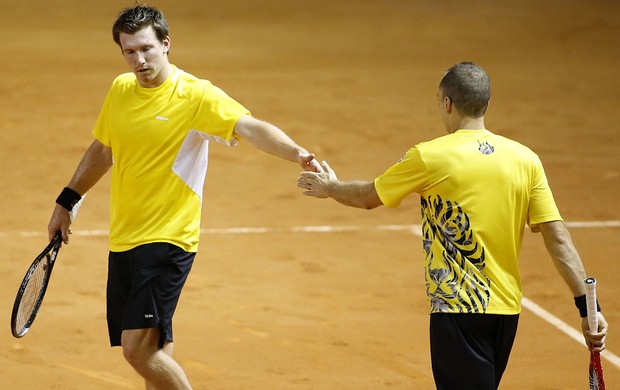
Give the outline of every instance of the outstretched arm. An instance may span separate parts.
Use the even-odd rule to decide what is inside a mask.
[[[368,209],[372,209],[377,207],[383,205],[374,186],[374,181],[357,180],[355,181],[342,181],[338,179],[335,173],[327,163],[323,161],[322,165],[325,172],[321,173],[307,172],[302,172],[298,180],[298,187],[305,189],[304,195],[320,198],[331,198],[342,204],[353,207]]]
[[[67,187],[83,196],[88,190],[94,186],[113,164],[111,149],[95,139],[85,153]],[[69,238],[71,220],[67,209],[57,203],[48,225],[48,232],[50,241],[58,230],[61,230],[64,244],[68,244]]]
[[[583,264],[571,238],[569,231],[561,221],[555,221],[537,225],[542,233],[546,247],[553,260],[555,266],[559,273],[573,293],[574,297],[579,297],[585,295],[585,288],[584,281],[587,277]],[[599,327],[598,332],[589,332],[587,318],[582,318],[582,329],[586,343],[590,349],[601,352],[605,347],[605,340],[607,332],[607,323],[603,315],[599,311]]]
[[[246,115],[239,119],[235,127],[234,132],[241,137],[247,140],[258,149],[286,160],[298,162],[305,171],[323,172],[322,168],[313,155],[293,141],[290,137],[277,127],[267,122],[259,120],[249,115]]]

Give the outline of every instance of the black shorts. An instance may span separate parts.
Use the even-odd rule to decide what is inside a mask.
[[[511,350],[516,334],[519,315],[467,314],[434,313],[430,317],[430,337],[432,368],[435,381],[438,390],[490,390],[497,389],[504,371],[507,365]]]
[[[129,329],[159,328],[160,332],[159,347],[163,347],[165,341],[173,341],[172,324],[172,319],[184,284],[191,269],[195,255],[169,243],[153,243],[142,245],[125,252],[109,252],[107,292],[107,319],[110,342],[112,346],[121,346],[121,331]]]

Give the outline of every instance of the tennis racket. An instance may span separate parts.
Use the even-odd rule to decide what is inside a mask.
[[[596,282],[595,278],[588,278],[583,282],[585,283],[586,291],[587,315],[589,328],[591,332],[598,332],[597,302],[596,293]],[[602,366],[601,362],[600,353],[591,351],[590,355],[589,374],[589,390],[605,390],[605,385]]]
[[[11,328],[13,336],[17,338],[23,337],[31,327],[43,300],[58,253],[62,242],[62,236],[60,231],[58,231],[46,248],[38,255],[28,269],[16,295],[11,318]]]

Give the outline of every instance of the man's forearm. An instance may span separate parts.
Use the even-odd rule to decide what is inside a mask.
[[[307,151],[296,143],[285,133],[275,125],[247,116],[240,119],[234,131],[248,141],[256,148],[264,152],[281,158],[286,160],[295,162],[299,160],[300,155],[307,154]]]
[[[574,296],[579,296],[585,294],[585,287],[583,281],[587,277],[580,257],[573,243],[570,235],[563,223],[559,221],[555,221],[539,225],[543,234],[546,247],[554,262],[556,268],[571,290]]]
[[[338,181],[330,182],[327,188],[327,193],[329,197],[340,203],[348,206],[366,209],[372,209],[382,205],[382,203],[375,190],[373,181],[361,181]]]
[[[109,169],[112,165],[112,157],[110,149],[102,144],[98,141],[94,141],[85,153],[74,174],[67,186],[82,195],[83,195],[94,186]]]

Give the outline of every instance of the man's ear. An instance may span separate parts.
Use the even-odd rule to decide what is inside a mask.
[[[446,113],[451,113],[453,109],[453,104],[451,98],[447,96],[444,96],[443,99],[443,106]]]
[[[164,54],[168,54],[170,50],[170,45],[171,41],[169,36],[166,36],[162,42],[162,43],[164,47]]]

